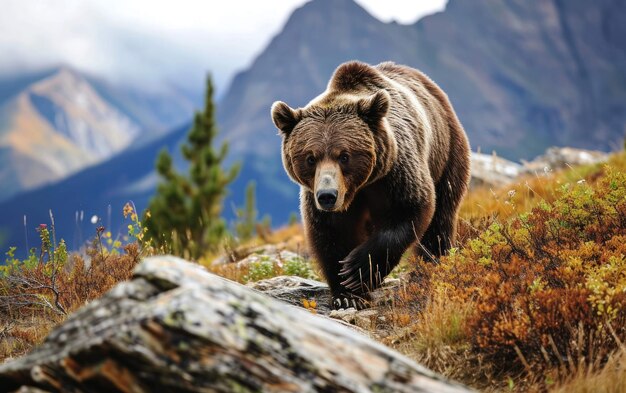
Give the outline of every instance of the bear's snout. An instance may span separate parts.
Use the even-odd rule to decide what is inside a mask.
[[[326,211],[335,211],[342,208],[344,200],[343,178],[336,164],[326,161],[321,164],[317,172],[314,193],[316,204],[318,209]]]
[[[337,199],[338,191],[335,189],[324,189],[316,192],[316,198],[319,204],[323,209],[328,210],[332,210],[334,207]]]

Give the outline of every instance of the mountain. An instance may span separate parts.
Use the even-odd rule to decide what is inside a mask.
[[[425,18],[412,27],[422,40],[423,52],[411,64],[423,69],[446,90],[456,108],[474,147],[480,146],[485,151],[497,150],[499,154],[511,159],[530,159],[552,145],[607,150],[621,147],[626,129],[626,107],[622,104],[626,98],[626,43],[623,39],[625,33],[626,3],[612,0],[589,2],[582,0],[556,0],[536,2],[483,0],[479,1],[451,0],[444,12]]]
[[[83,78],[67,69],[63,69],[28,86],[0,107],[0,143],[2,167],[0,181],[7,186],[0,193],[0,197],[5,197],[13,193],[59,179],[84,167],[107,158],[127,147],[139,132],[139,126],[106,103]]]
[[[386,24],[377,20],[351,0],[316,0],[295,11],[281,32],[247,70],[237,75],[223,102],[221,122],[237,148],[243,150],[258,149],[258,145],[247,143],[249,138],[262,142],[274,131],[266,110],[274,100],[280,99],[295,107],[304,105],[323,90],[335,67],[342,62],[356,58],[373,64],[388,60],[416,67],[426,72],[448,93],[468,133],[473,146],[486,151],[497,150],[499,154],[512,159],[530,159],[552,145],[566,145],[605,150],[621,146],[626,118],[626,42],[621,38],[626,29],[621,21],[626,20],[626,4],[618,1],[587,2],[583,0],[534,2],[487,0],[450,0],[445,11],[424,18],[413,25]]]
[[[584,0],[528,2],[521,0],[450,0],[444,12],[428,16],[411,25],[380,22],[351,0],[314,0],[296,10],[281,31],[249,68],[237,75],[222,102],[219,121],[236,153],[246,158],[246,165],[260,175],[258,183],[270,185],[264,194],[260,189],[258,197],[264,211],[268,212],[280,222],[286,218],[285,206],[297,206],[297,187],[287,179],[280,160],[280,142],[269,115],[269,108],[274,100],[282,100],[294,107],[302,106],[323,91],[336,66],[345,61],[356,59],[373,64],[389,60],[415,67],[424,71],[447,92],[468,134],[472,147],[486,152],[497,151],[498,155],[513,160],[529,160],[542,153],[550,146],[568,146],[605,151],[621,147],[626,129],[626,42],[623,38],[626,34],[626,3],[612,0],[589,2]]]
[[[224,212],[232,218],[232,203],[240,205],[247,181],[256,180],[258,209],[261,214],[270,213],[275,224],[285,223],[290,213],[298,209],[298,187],[287,178],[280,159],[280,140],[268,114],[273,101],[282,100],[295,107],[303,105],[323,91],[336,65],[356,58],[373,64],[390,60],[421,69],[434,79],[448,94],[468,134],[473,148],[488,152],[496,150],[499,156],[512,160],[531,159],[553,145],[605,150],[620,147],[626,128],[626,43],[622,38],[626,35],[626,3],[612,0],[589,1],[584,0],[528,2],[521,0],[450,0],[445,11],[426,17],[411,25],[380,22],[351,0],[313,0],[294,11],[282,30],[245,71],[238,73],[217,107],[222,139],[231,142],[230,162],[243,161],[242,172],[231,188]],[[75,228],[75,210],[102,216],[110,203],[114,222],[124,201],[132,198],[141,210],[157,181],[152,168],[159,148],[165,144],[175,151],[186,130],[182,127],[179,132],[135,149],[72,176],[61,183],[35,190],[0,205],[0,228],[11,231],[6,244],[23,245],[22,214],[27,214],[32,229],[42,220],[46,223],[48,209],[53,208],[58,228]],[[121,111],[137,124],[140,117]]]
[[[12,198],[0,204],[0,232],[6,235],[7,244],[19,246],[22,251],[26,248],[24,215],[30,239],[36,238],[35,228],[41,223],[50,224],[50,210],[53,214],[58,239],[64,238],[70,248],[78,249],[84,241],[93,237],[96,225],[89,223],[92,216],[100,217],[97,225],[103,225],[115,233],[126,232],[122,227],[122,208],[126,202],[133,201],[138,207],[145,208],[149,198],[154,192],[157,177],[154,168],[156,157],[161,148],[175,151],[189,129],[187,124],[146,145],[131,150],[127,150],[102,163],[94,165],[62,180]]]
[[[188,123],[194,110],[201,104],[203,86],[198,86],[197,91],[189,92],[173,84],[165,82],[158,85],[143,86],[137,86],[114,83],[92,75],[85,75],[85,79],[90,83],[100,96],[133,121],[141,125],[142,131],[141,138],[137,138],[134,145],[140,146],[156,139],[175,128]]]
[[[0,200],[29,189],[59,180],[81,169],[107,159],[127,148],[137,140],[144,143],[157,137],[173,127],[187,121],[194,104],[180,94],[141,95],[138,91],[127,88],[117,88],[103,81],[88,77],[68,67],[62,67],[33,78],[24,77],[21,84],[14,81],[0,98],[0,181],[5,186],[0,191]],[[148,116],[147,113],[156,113],[162,116]],[[164,102],[172,102],[168,107]]]

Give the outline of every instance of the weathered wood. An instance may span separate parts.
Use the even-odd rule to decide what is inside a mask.
[[[287,392],[466,392],[466,388],[450,382],[393,351],[342,325],[273,299],[248,288],[213,275],[198,266],[173,257],[159,257],[146,260],[137,267],[133,281],[120,284],[102,298],[81,309],[55,330],[40,347],[23,357],[0,366],[0,390],[44,391],[55,392]]]

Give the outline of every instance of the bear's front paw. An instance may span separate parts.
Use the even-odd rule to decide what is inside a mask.
[[[361,310],[370,307],[370,301],[364,297],[353,294],[343,293],[332,297],[332,308],[336,310],[343,309],[354,308],[357,310]]]
[[[372,263],[370,255],[364,251],[358,248],[352,251],[341,263],[342,267],[339,274],[344,280],[340,283],[347,289],[354,292],[369,292],[379,287],[384,277],[377,264]]]

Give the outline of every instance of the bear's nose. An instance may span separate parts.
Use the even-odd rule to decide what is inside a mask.
[[[337,199],[338,191],[334,189],[324,189],[317,192],[316,197],[318,202],[321,207],[325,209],[329,209],[333,207]]]

